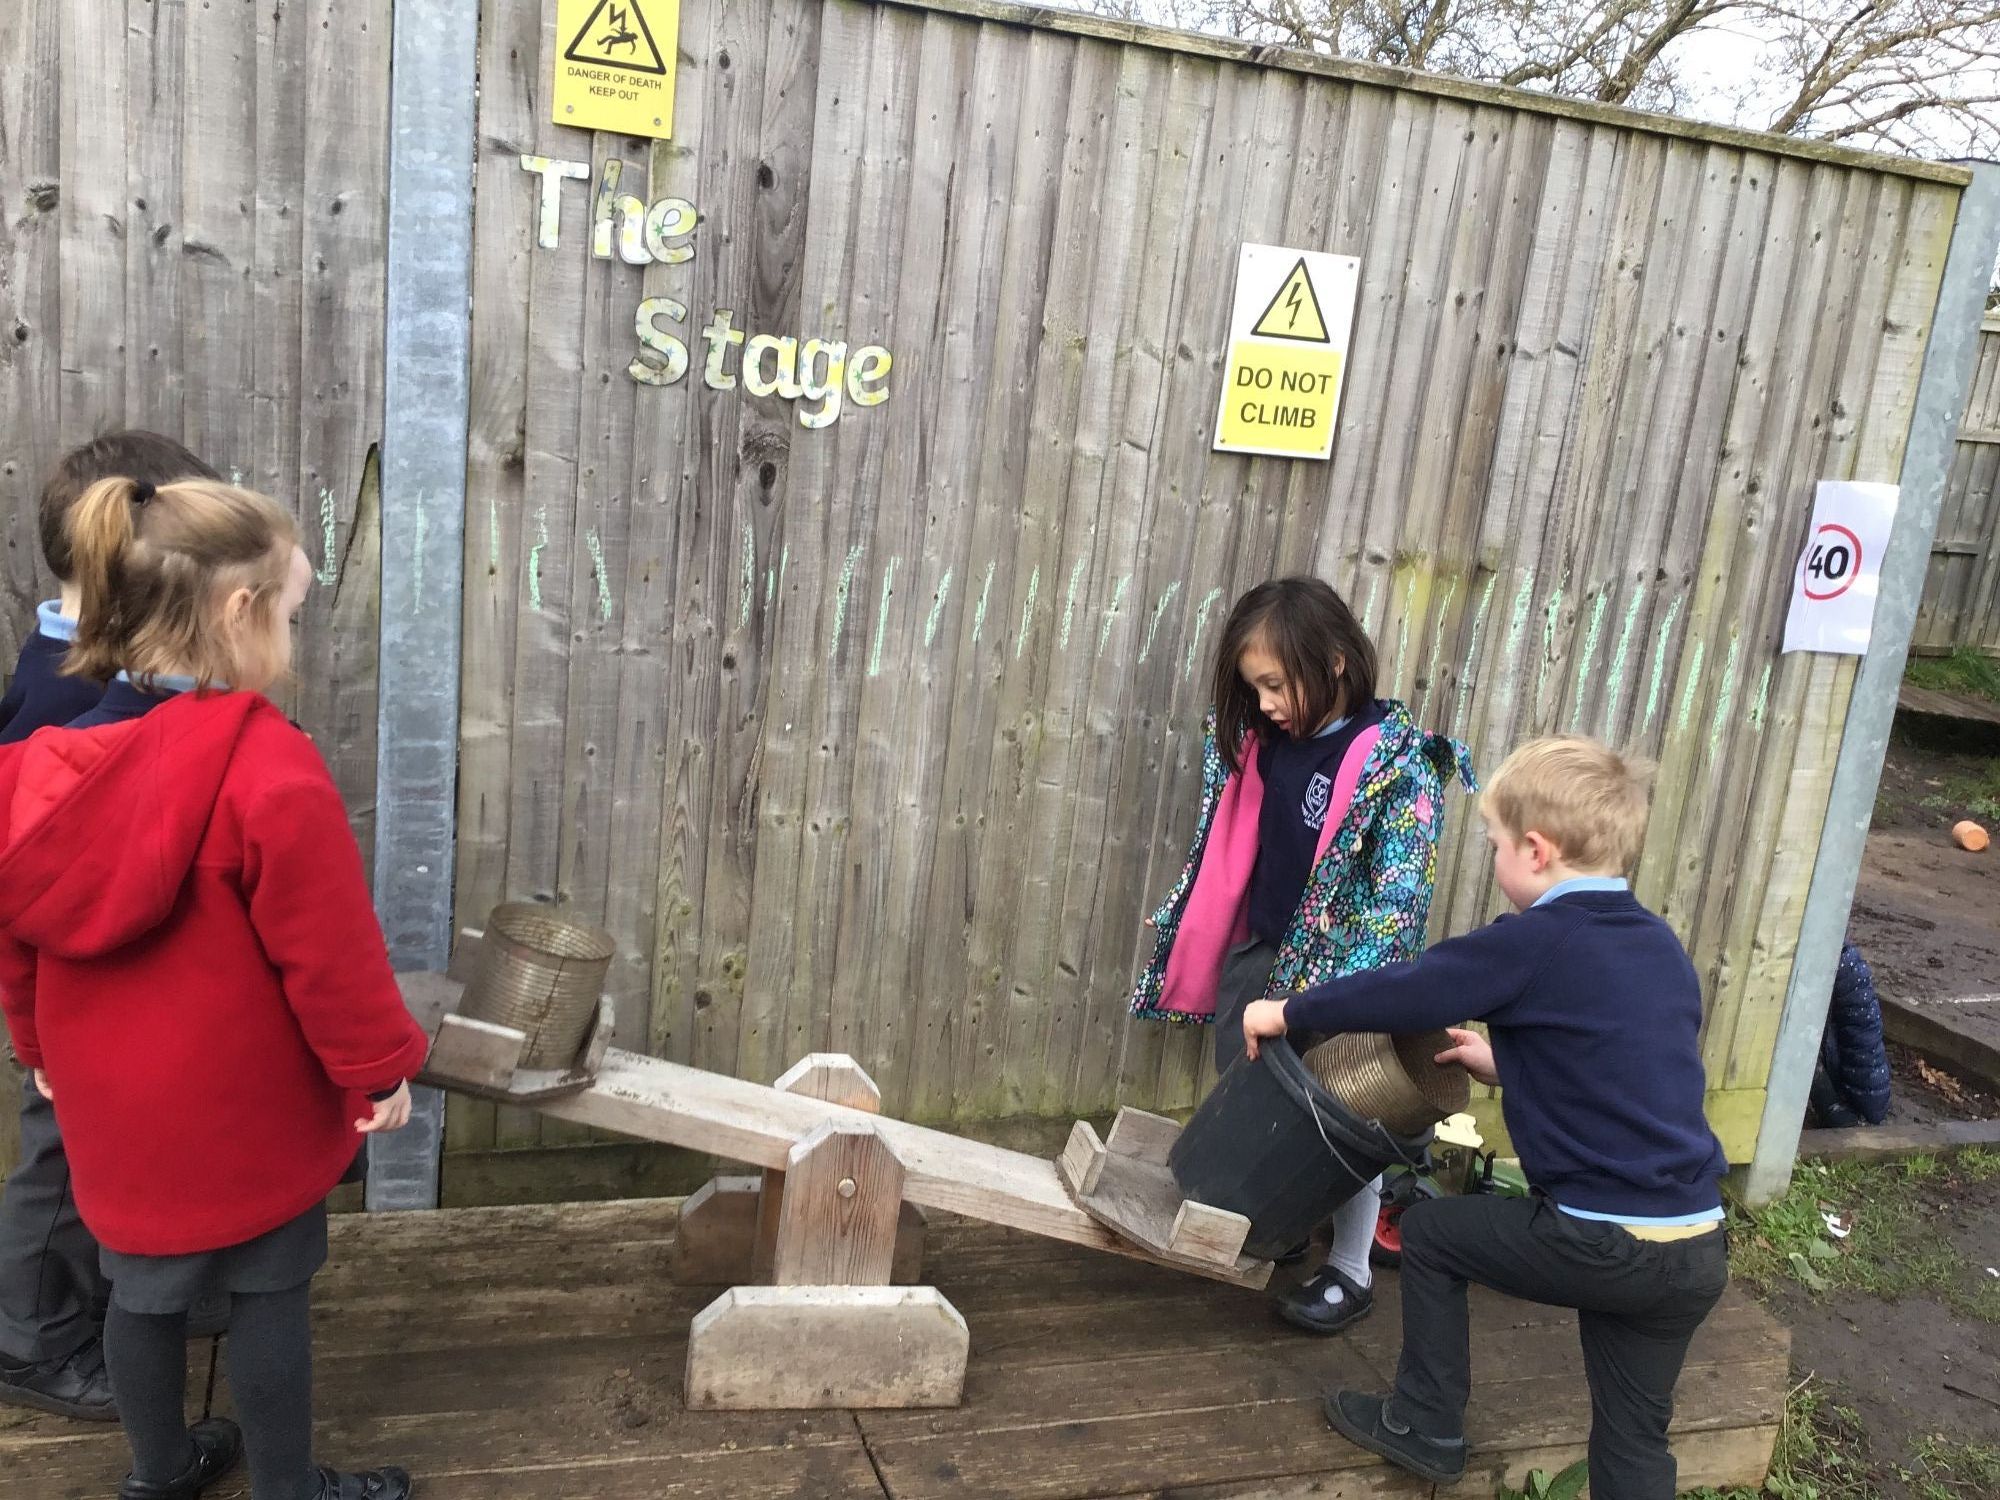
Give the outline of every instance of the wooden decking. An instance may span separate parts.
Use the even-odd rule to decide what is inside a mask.
[[[933,1226],[926,1271],[969,1321],[973,1346],[964,1407],[950,1411],[694,1414],[680,1406],[687,1322],[716,1292],[673,1284],[666,1273],[676,1206],[631,1203],[337,1219],[333,1261],[317,1285],[317,1377],[323,1459],[402,1462],[417,1472],[424,1500],[680,1500],[696,1497],[1063,1500],[1067,1497],[1422,1497],[1431,1487],[1389,1472],[1324,1428],[1317,1397],[1327,1383],[1386,1384],[1400,1332],[1392,1275],[1374,1315],[1348,1338],[1320,1341],[1290,1331],[1271,1317],[1262,1295],[1028,1235],[959,1222]],[[1450,1493],[1483,1500],[1499,1474],[1560,1465],[1580,1454],[1588,1412],[1570,1316],[1484,1295],[1476,1300],[1475,1473]],[[1677,1429],[1684,1485],[1753,1483],[1763,1476],[1783,1398],[1789,1336],[1757,1307],[1733,1293],[1704,1328],[1682,1382]],[[126,1463],[118,1432],[0,1411],[0,1468],[7,1495],[110,1496]],[[191,1357],[190,1402],[198,1407],[208,1369],[205,1347]],[[209,1492],[215,1500],[241,1500],[240,1478]]]

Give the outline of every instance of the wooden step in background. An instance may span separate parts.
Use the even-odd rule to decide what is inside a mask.
[[[322,1461],[408,1463],[426,1500],[946,1500],[1074,1500],[1104,1496],[1429,1500],[1431,1487],[1392,1473],[1325,1429],[1318,1392],[1328,1382],[1386,1385],[1400,1333],[1393,1275],[1384,1281],[1376,1313],[1343,1339],[1313,1340],[1277,1322],[1261,1294],[1042,1238],[948,1219],[932,1226],[926,1275],[966,1317],[973,1341],[963,1408],[946,1411],[691,1413],[680,1404],[689,1321],[715,1294],[669,1279],[676,1204],[628,1203],[336,1218],[331,1263],[316,1283],[317,1387]],[[1559,1467],[1580,1455],[1589,1413],[1571,1314],[1475,1294],[1474,1475],[1438,1500],[1493,1494],[1493,1476]],[[1786,1387],[1788,1334],[1749,1300],[1732,1292],[1697,1339],[1680,1390],[1675,1429],[1683,1485],[1752,1485],[1764,1474]],[[0,1470],[6,1495],[113,1495],[128,1462],[120,1432],[0,1408]],[[241,1474],[208,1491],[210,1500],[245,1500]],[[208,1363],[197,1349],[189,1400],[198,1409]]]

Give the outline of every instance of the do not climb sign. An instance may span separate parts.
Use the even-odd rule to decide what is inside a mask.
[[[1356,258],[1276,246],[1244,244],[1240,251],[1229,352],[1214,441],[1215,450],[1274,456],[1326,459],[1330,454],[1358,286],[1360,262]]]
[[[679,0],[559,0],[552,112],[554,123],[639,137],[669,139],[672,129],[679,26]]]

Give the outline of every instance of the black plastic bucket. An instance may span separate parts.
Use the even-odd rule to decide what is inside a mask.
[[[1432,1133],[1401,1137],[1374,1121],[1357,1118],[1308,1073],[1295,1050],[1285,1039],[1265,1040],[1258,1059],[1238,1058],[1189,1121],[1171,1149],[1168,1163],[1181,1192],[1191,1200],[1244,1215],[1251,1223],[1244,1253],[1270,1259],[1299,1246],[1325,1217],[1393,1164],[1420,1164]]]

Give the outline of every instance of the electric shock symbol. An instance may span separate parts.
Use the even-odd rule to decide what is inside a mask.
[[[1317,295],[1308,272],[1305,260],[1301,257],[1253,329],[1254,336],[1315,343],[1331,343],[1330,337]]]

